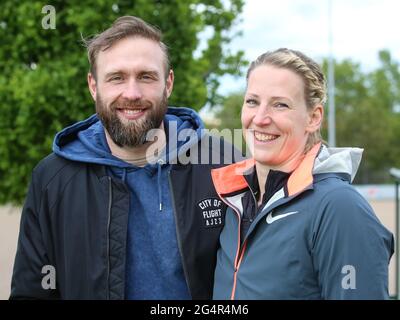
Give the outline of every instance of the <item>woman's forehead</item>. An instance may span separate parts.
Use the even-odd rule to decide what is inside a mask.
[[[261,65],[254,69],[249,76],[246,94],[263,95],[267,94],[270,96],[289,96],[293,98],[304,98],[304,83],[302,78],[294,72],[285,68],[281,68],[269,65]]]

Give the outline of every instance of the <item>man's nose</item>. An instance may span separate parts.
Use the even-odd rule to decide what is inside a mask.
[[[263,126],[268,125],[272,123],[272,117],[271,110],[269,110],[269,108],[265,106],[260,106],[257,110],[257,111],[253,119],[253,123],[257,125],[258,126]]]
[[[125,87],[124,88],[122,93],[122,97],[128,100],[138,100],[142,98],[142,91],[140,86],[136,80],[132,79],[127,82]]]

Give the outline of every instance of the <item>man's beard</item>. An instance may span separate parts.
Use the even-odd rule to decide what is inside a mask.
[[[109,107],[104,103],[98,91],[96,95],[96,111],[103,125],[114,143],[120,147],[136,147],[145,144],[148,131],[152,129],[158,129],[160,126],[163,120],[167,110],[167,93],[165,88],[161,99],[158,104],[153,105],[150,101],[144,100],[139,100],[135,101],[131,100],[121,100],[119,99],[111,103]],[[146,109],[145,114],[137,120],[131,120],[127,123],[123,123],[118,116],[117,111],[118,108],[142,108]]]

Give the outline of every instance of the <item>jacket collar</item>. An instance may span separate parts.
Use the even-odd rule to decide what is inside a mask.
[[[244,176],[248,171],[254,168],[255,164],[255,160],[253,158],[220,168],[211,170],[213,182],[217,192],[221,196],[238,192],[249,187]],[[294,195],[305,189],[313,183],[313,172],[314,162],[321,148],[321,143],[318,143],[307,153],[302,161],[297,168],[293,171],[288,180],[287,185],[288,196]]]

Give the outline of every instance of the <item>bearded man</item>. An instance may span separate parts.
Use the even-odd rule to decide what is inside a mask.
[[[55,136],[52,153],[40,162],[34,170],[23,212],[12,281],[11,299],[26,298],[53,299],[211,299],[219,235],[223,225],[226,207],[218,198],[211,181],[210,169],[231,162],[234,150],[219,140],[205,133],[202,121],[192,109],[169,107],[167,101],[173,89],[174,74],[169,64],[168,49],[161,39],[161,32],[137,17],[127,16],[118,18],[110,28],[87,41],[89,63],[88,86],[96,106],[96,114],[61,131]],[[210,211],[220,213],[210,218]]]

